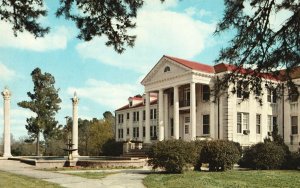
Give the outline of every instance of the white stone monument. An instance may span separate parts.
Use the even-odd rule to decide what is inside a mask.
[[[3,157],[11,157],[11,143],[10,138],[11,140],[10,133],[10,101],[11,93],[6,87],[2,93],[1,93],[3,97],[4,101],[3,103],[4,115],[3,113],[4,119],[4,124],[3,137],[4,141],[3,142],[4,148],[3,153]]]
[[[73,117],[72,134],[72,145],[73,143],[72,149],[76,149],[77,150],[73,151],[73,154],[72,152],[73,157],[79,156],[78,151],[78,108],[79,98],[77,96],[76,92],[74,92],[74,97],[70,100],[72,100],[73,112]]]

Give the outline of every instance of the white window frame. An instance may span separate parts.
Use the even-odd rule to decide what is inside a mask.
[[[274,122],[274,118],[276,118],[276,124],[278,120],[277,117],[277,116],[272,115],[268,115],[267,123],[268,127],[266,128],[268,128],[268,132],[272,132],[273,130],[274,124],[275,126]]]
[[[256,134],[261,134],[261,114],[256,114]]]
[[[203,135],[209,135],[210,133],[210,115],[208,114],[203,114],[202,117],[202,128],[203,130],[202,131]],[[204,120],[204,116],[208,116],[208,123],[205,123]],[[204,127],[207,126],[208,128],[208,133],[204,133]]]
[[[249,113],[241,112],[237,112],[237,132],[238,134],[242,134],[244,130],[249,130]],[[239,117],[240,114],[240,119]]]
[[[291,116],[291,134],[293,135],[297,135],[298,133],[298,116]],[[293,132],[293,127],[296,127],[296,133]],[[296,118],[296,121],[293,121],[293,118]]]

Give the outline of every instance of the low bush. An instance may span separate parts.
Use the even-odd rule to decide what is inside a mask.
[[[123,142],[117,142],[113,139],[110,139],[104,143],[102,147],[102,155],[111,156],[120,156],[123,152]]]
[[[240,157],[240,153],[235,143],[230,141],[220,140],[213,140],[215,141],[210,141],[205,144],[201,151],[200,158],[201,159],[197,162],[204,163],[208,163],[209,165],[209,170],[212,171],[224,171],[230,169],[232,169],[234,164],[237,163]]]
[[[283,166],[283,169],[295,170],[299,168],[300,168],[300,156],[299,152],[290,152],[285,158],[285,162]]]
[[[148,163],[153,166],[153,169],[160,168],[164,169],[167,173],[183,173],[184,169],[189,167],[189,165],[194,164],[197,157],[197,153],[193,144],[180,140],[168,140],[166,141],[161,141],[154,144],[152,146],[147,153],[149,158]]]
[[[248,149],[245,149],[242,159],[239,161],[239,165],[242,167],[254,169],[278,169],[282,167],[285,161],[286,152],[285,151],[282,146],[277,145],[275,142],[267,142],[263,143],[259,143],[252,146]]]

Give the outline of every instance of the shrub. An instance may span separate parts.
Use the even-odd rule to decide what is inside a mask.
[[[197,140],[193,142],[192,142],[194,150],[194,161],[193,166],[194,164],[194,170],[199,171],[201,170],[202,162],[201,164],[200,158],[201,152],[204,146],[207,145],[207,141],[201,141]]]
[[[212,171],[224,171],[230,169],[232,169],[234,164],[237,163],[240,157],[240,153],[234,142],[222,140],[213,140],[215,141],[210,141],[205,145],[201,151],[199,163],[208,163],[209,165],[209,170]]]
[[[101,154],[108,156],[120,156],[123,152],[123,142],[117,142],[113,139],[110,139],[104,143],[102,147],[102,151],[103,153]]]
[[[196,154],[195,149],[191,143],[180,140],[168,140],[166,141],[161,141],[154,144],[152,146],[149,150],[147,154],[148,154],[149,160],[148,161],[149,165],[153,165],[153,169],[159,168],[163,168],[167,173],[181,173],[185,170],[183,169],[187,167],[191,164],[194,164],[197,155],[194,154]]]
[[[243,167],[255,169],[277,169],[281,168],[285,161],[285,152],[282,146],[277,145],[275,142],[266,142],[264,143],[259,143],[250,147],[250,148],[245,150],[242,158],[239,163],[241,167]]]
[[[286,169],[295,170],[299,168],[300,168],[300,156],[299,152],[292,152],[290,153],[286,156],[285,161],[283,168]]]

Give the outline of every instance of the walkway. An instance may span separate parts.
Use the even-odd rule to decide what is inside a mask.
[[[56,183],[64,187],[71,188],[82,188],[86,187],[93,188],[143,188],[144,186],[142,183],[143,178],[147,175],[144,174],[150,171],[147,169],[122,170],[110,170],[117,173],[108,176],[100,180],[88,179],[76,176],[69,175],[64,172],[59,173],[39,170],[33,166],[22,163],[18,161],[6,160],[0,160],[0,170],[8,172],[27,176],[44,180],[50,182]]]

